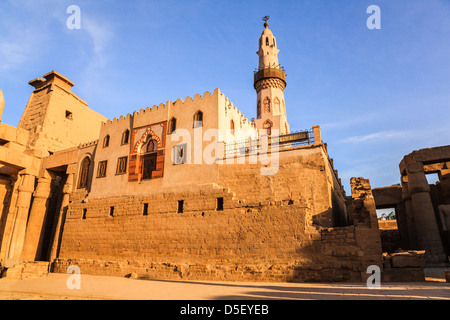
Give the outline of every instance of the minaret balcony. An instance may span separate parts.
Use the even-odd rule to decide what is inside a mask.
[[[264,79],[272,78],[276,78],[279,79],[284,82],[285,86],[287,84],[286,81],[286,74],[283,67],[277,66],[275,67],[266,67],[261,69],[255,70],[254,77],[254,84],[256,89],[256,84],[260,81]]]

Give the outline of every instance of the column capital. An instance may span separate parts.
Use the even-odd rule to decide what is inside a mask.
[[[51,178],[42,177],[38,179],[38,183],[36,189],[33,194],[34,198],[39,198],[46,199],[50,197],[51,195]]]

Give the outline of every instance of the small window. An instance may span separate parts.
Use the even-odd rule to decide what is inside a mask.
[[[83,209],[82,219],[85,220],[86,218],[87,213],[87,209],[85,209],[87,208]]]
[[[108,135],[104,138],[103,145],[104,148],[109,147],[110,141],[110,136]]]
[[[224,200],[223,197],[219,197],[218,199],[217,197],[217,203],[216,210],[219,211],[223,211]]]
[[[269,39],[270,38],[266,37],[266,46],[269,46]]]
[[[114,206],[112,206],[110,207],[110,211],[109,215],[112,217],[114,217],[114,208],[115,210]]]
[[[107,161],[100,161],[98,165],[97,178],[101,178],[106,177],[107,163]]]
[[[194,128],[202,127],[203,125],[203,113],[202,111],[198,111],[194,116]]]
[[[122,134],[122,138],[121,145],[125,145],[129,143],[129,140],[130,132],[131,131],[127,130]]]
[[[65,114],[65,118],[68,120],[72,121],[73,119],[73,113],[67,110],[66,110]]]
[[[126,174],[127,170],[127,161],[128,157],[122,157],[118,159],[116,174],[119,175]]]
[[[143,211],[143,215],[146,216],[148,215],[148,209],[149,205],[148,203],[144,203]]]
[[[171,133],[175,132],[176,128],[177,120],[176,118],[172,118],[169,122],[168,134],[173,134]]]
[[[178,165],[186,163],[186,144],[181,144],[183,145],[178,145],[174,147],[173,152],[174,159],[173,160],[174,165]]]
[[[178,203],[178,208],[177,213],[183,213],[184,209],[184,200],[179,200]]]
[[[230,121],[230,126],[231,134],[234,135],[235,133],[235,124],[233,120]]]
[[[269,120],[267,120],[263,125],[263,129],[266,129],[267,131],[267,135],[270,136],[271,136],[271,133],[273,125],[271,121]]]

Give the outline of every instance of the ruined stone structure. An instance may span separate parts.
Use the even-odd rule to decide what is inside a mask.
[[[402,248],[416,250],[425,250],[427,265],[432,266],[447,265],[450,254],[450,238],[449,234],[450,218],[450,145],[414,151],[403,158],[399,166],[401,177],[401,185],[374,189],[373,192],[378,209],[387,208],[395,208]],[[434,185],[429,185],[425,174],[438,173],[439,181]]]
[[[0,124],[0,190],[2,199],[0,237],[2,267],[21,273],[23,261],[47,261],[54,272],[65,272],[70,265],[79,265],[82,273],[121,276],[133,273],[149,278],[272,281],[360,281],[365,279],[367,266],[374,265],[382,266],[382,252],[374,201],[369,180],[352,178],[352,196],[346,196],[337,172],[322,140],[319,125],[306,132],[292,133],[287,120],[284,93],[287,84],[284,70],[279,66],[276,40],[266,23],[259,44],[259,66],[254,76],[257,99],[257,121],[248,121],[220,90],[155,106],[109,120],[89,109],[85,103],[70,91],[74,83],[54,71],[29,83],[35,88],[17,129]]]

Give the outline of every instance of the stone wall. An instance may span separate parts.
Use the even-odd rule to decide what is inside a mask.
[[[244,281],[361,281],[368,266],[380,263],[382,253],[377,250],[379,241],[369,225],[352,226],[337,228],[322,228],[313,224],[311,211],[305,203],[284,201],[263,201],[253,202],[243,201],[228,189],[210,185],[189,192],[156,194],[149,196],[114,198],[102,200],[91,200],[87,203],[72,203],[69,208],[64,228],[59,257],[53,264],[53,271],[64,273],[71,264],[79,265],[82,273],[115,276],[126,276],[134,273],[143,278],[168,279],[183,279]],[[223,211],[218,207],[217,198],[223,198]],[[180,199],[184,201],[182,214],[178,212]]]

